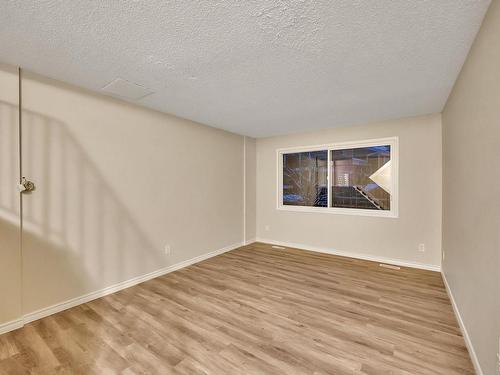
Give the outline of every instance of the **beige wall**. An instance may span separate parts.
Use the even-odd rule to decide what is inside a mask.
[[[443,113],[443,160],[444,166],[443,185],[443,249],[445,253],[443,269],[478,358],[484,374],[495,374],[500,333],[500,198],[500,111],[500,1],[493,1]]]
[[[245,219],[245,238],[246,242],[252,242],[256,237],[256,139],[249,137],[245,137],[245,201],[245,208],[246,212]]]
[[[441,124],[440,114],[343,128],[338,128],[308,133],[274,137],[257,140],[257,235],[259,239],[277,241],[367,255],[380,258],[387,258],[435,266],[440,266],[441,252]],[[399,136],[399,218],[384,218],[331,214],[281,211],[276,209],[277,177],[276,149],[288,147],[316,145],[339,142],[364,140],[394,136]],[[426,247],[426,252],[418,252],[418,246],[422,242]]]
[[[16,70],[10,67],[0,65],[0,332],[2,324],[19,318],[21,312],[20,269],[20,262],[19,203],[19,194],[16,187],[19,178],[18,151],[18,92],[18,78]]]
[[[24,314],[208,253],[243,241],[243,137],[85,91],[31,74],[26,73],[23,80],[24,112],[23,144],[23,173],[38,184],[34,194],[23,196],[25,229],[23,237],[24,285]],[[10,306],[2,303],[0,317],[10,320],[15,313]],[[0,85],[2,95],[17,95],[17,87]],[[166,257],[164,250],[166,243],[171,246],[172,254]],[[17,183],[2,180],[2,187]],[[14,259],[0,265],[10,268]],[[11,254],[17,251],[13,245],[8,247]],[[16,103],[10,98],[10,107],[16,107]]]

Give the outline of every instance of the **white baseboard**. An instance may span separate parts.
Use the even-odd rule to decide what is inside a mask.
[[[0,324],[0,335],[20,328],[24,325],[23,319],[16,319],[18,320],[11,321],[6,323]]]
[[[243,246],[243,243],[237,243],[196,257],[152,272],[147,274],[136,277],[116,284],[94,292],[65,301],[24,315],[24,317],[20,319],[0,325],[0,334],[5,333],[20,328],[25,324],[41,319],[48,316],[76,306],[105,296],[141,283],[191,265],[232,250],[237,248]]]
[[[251,238],[253,239],[248,239],[245,241],[245,245],[248,245],[257,241],[256,238]]]
[[[477,375],[483,375],[483,373],[476,354],[471,340],[455,300],[445,275],[442,271],[442,276],[445,286],[448,295],[450,300],[456,317],[464,338],[465,343],[469,353],[475,370]]]
[[[421,269],[439,272],[441,271],[440,265],[436,265],[405,261],[401,260],[381,257],[360,253],[340,251],[334,249],[293,243],[272,240],[260,238],[257,238],[256,241],[280,246],[302,249],[322,253],[347,257],[390,264],[401,266]]]

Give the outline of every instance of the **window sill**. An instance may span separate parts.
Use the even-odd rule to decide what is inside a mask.
[[[290,206],[280,205],[276,209],[281,211],[298,212],[313,213],[332,214],[340,215],[363,216],[376,217],[389,218],[397,218],[399,217],[398,213],[393,210],[389,211],[358,209],[345,208],[323,207]]]

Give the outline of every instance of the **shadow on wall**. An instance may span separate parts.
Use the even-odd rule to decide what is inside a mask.
[[[17,112],[4,105],[0,102],[0,324],[17,319],[21,313],[20,288],[20,253],[19,248],[20,242],[19,221],[19,194],[15,187],[18,177],[18,168],[17,157],[18,153],[17,140]]]
[[[129,212],[125,204],[117,198],[99,170],[88,157],[83,149],[61,121],[33,112],[23,110],[23,169],[37,185],[37,190],[31,194],[23,194],[23,250],[25,313],[89,293],[159,268],[163,265],[164,260]],[[1,147],[0,175],[2,190],[0,197],[0,221],[3,231],[10,226],[13,231],[18,220],[19,210],[15,195],[18,171],[14,170],[16,153],[8,147]],[[16,149],[17,135],[17,105],[0,101],[0,134],[6,134]],[[3,186],[12,186],[6,190]]]

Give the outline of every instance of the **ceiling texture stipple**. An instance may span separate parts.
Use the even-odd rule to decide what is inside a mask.
[[[162,0],[110,1],[71,1],[55,0],[25,1],[3,0],[0,4],[0,62],[17,65],[34,72],[98,92],[117,77],[146,88],[154,93],[131,102],[215,127],[254,137],[260,137],[439,112],[445,103],[489,5],[489,0],[235,0],[166,1]]]

